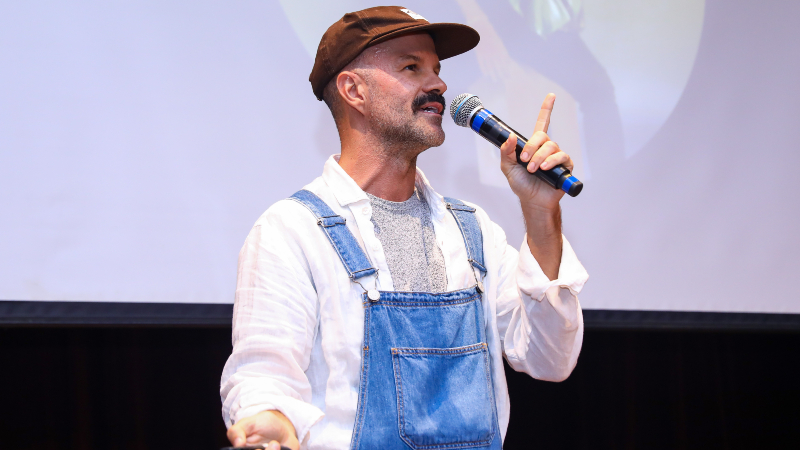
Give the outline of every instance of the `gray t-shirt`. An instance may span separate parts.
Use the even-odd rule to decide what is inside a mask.
[[[447,285],[447,280],[443,255],[436,242],[429,206],[415,188],[414,194],[405,202],[392,202],[368,194],[373,210],[371,220],[375,228],[376,235],[383,247],[394,286],[394,291],[435,292],[445,292]]]

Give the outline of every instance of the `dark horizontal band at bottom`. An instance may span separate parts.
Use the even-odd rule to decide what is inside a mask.
[[[628,329],[697,330],[782,331],[800,331],[800,314],[720,312],[665,311],[619,310],[583,310],[586,329]]]
[[[0,301],[0,325],[20,325],[43,326],[51,325],[80,326],[87,325],[110,326],[231,326],[233,304],[152,303],[100,302],[44,301]]]
[[[223,327],[231,325],[233,304],[147,303],[42,301],[0,301],[0,326],[200,326]],[[584,309],[585,328],[590,329],[741,330],[800,331],[800,314],[740,313],[670,311],[600,310]]]

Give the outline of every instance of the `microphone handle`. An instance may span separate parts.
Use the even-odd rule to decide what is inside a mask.
[[[527,141],[524,137],[486,109],[482,108],[471,119],[470,127],[485,139],[499,148],[509,137],[512,133],[517,136],[516,153],[517,162],[521,165],[528,166],[526,162],[522,161],[520,156]],[[575,198],[582,190],[583,184],[568,171],[562,164],[547,170],[538,169],[534,174],[553,188],[563,190],[569,195]]]

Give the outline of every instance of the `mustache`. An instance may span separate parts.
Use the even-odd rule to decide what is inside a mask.
[[[418,111],[421,107],[423,105],[430,102],[436,102],[442,104],[442,115],[446,107],[445,98],[441,95],[434,92],[429,93],[420,95],[421,96],[416,97],[412,103],[412,111],[414,112]]]

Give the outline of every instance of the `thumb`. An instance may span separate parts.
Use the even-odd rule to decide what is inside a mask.
[[[510,134],[509,138],[501,145],[501,152],[506,158],[510,158],[516,161],[516,157],[515,152],[517,141],[517,136],[514,134]]]
[[[246,445],[246,434],[241,424],[237,423],[229,428],[227,432],[227,437],[231,443],[235,447],[241,447]]]
[[[511,134],[507,140],[502,144],[500,148],[501,154],[501,166],[506,167],[516,164],[516,155],[517,135]]]

